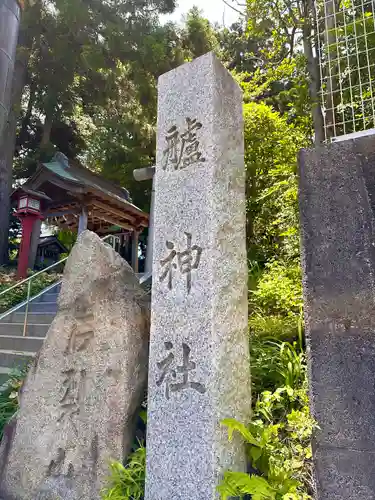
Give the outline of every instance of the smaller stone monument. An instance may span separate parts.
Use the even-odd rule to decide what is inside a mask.
[[[133,438],[133,424],[146,387],[149,323],[147,302],[132,269],[111,247],[105,244],[93,233],[85,231],[80,236],[67,262],[59,302],[59,310],[48,334],[35,366],[30,370],[25,384],[13,439],[9,446],[1,481],[0,496],[14,500],[99,500],[101,488],[108,473],[110,460],[121,460],[128,454]]]

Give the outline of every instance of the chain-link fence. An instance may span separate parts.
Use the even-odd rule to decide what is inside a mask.
[[[319,57],[320,66],[322,107],[326,140],[353,133],[375,129],[375,110],[374,106],[375,72],[375,0],[315,0],[316,12],[317,31],[316,50]]]

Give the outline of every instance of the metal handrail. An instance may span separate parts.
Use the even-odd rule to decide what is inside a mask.
[[[68,257],[65,257],[59,261],[36,273],[21,281],[1,292],[0,293],[0,297],[8,292],[21,285],[27,282],[29,282],[37,276],[49,270],[62,263],[68,259]]]
[[[31,281],[36,277],[48,271],[61,264],[67,260],[69,256],[67,256],[59,261],[21,281],[1,292],[0,293],[0,297],[4,295],[17,287],[27,283],[27,295],[26,300],[21,304],[24,304],[26,308],[25,311],[25,315],[23,333],[23,337],[27,336],[26,335],[27,327],[27,323],[29,308],[31,289]],[[107,235],[101,239],[105,241],[110,238],[111,238],[115,241],[120,239],[116,235]]]

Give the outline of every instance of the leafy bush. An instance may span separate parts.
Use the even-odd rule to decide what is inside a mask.
[[[5,425],[10,421],[13,416],[17,411],[19,407],[19,392],[23,383],[23,381],[26,375],[26,370],[20,370],[16,369],[11,372],[10,377],[0,388],[0,439],[2,438]]]
[[[302,297],[301,272],[299,264],[294,262],[288,263],[277,261],[272,261],[266,264],[264,272],[261,275],[257,284],[257,288],[250,293],[250,304],[254,313],[260,313],[264,317],[276,315],[280,315],[289,316],[294,315],[299,316],[302,306]]]
[[[125,466],[118,462],[111,462],[111,474],[108,480],[108,485],[102,491],[102,500],[142,500],[144,496],[145,473],[146,465],[146,449],[141,442],[138,449],[137,449],[130,455],[126,466]]]
[[[14,288],[12,291],[0,296],[0,313],[4,312],[20,303],[27,298],[27,283]],[[61,274],[47,273],[47,272],[41,274],[32,280],[31,285],[31,296],[36,295],[48,286],[56,282],[61,278]],[[0,292],[6,290],[18,282],[15,275],[4,274],[0,274]]]
[[[253,500],[307,500],[312,498],[313,488],[310,440],[315,423],[309,414],[305,356],[298,345],[261,338],[254,338],[251,344],[251,350],[253,402],[253,418],[248,427],[232,419],[223,420],[223,424],[227,426],[230,440],[234,432],[239,432],[246,442],[252,474],[227,471],[219,490],[222,500],[235,496],[241,498],[250,494]]]
[[[299,149],[307,145],[306,137],[303,130],[288,123],[287,119],[265,104],[251,103],[244,105],[245,162],[246,168],[247,228],[247,247],[249,259],[262,264],[274,258],[295,258],[299,253],[298,208],[297,197],[297,157]]]
[[[254,398],[258,398],[263,391],[274,390],[279,387],[287,386],[292,387],[298,387],[304,382],[306,375],[306,371],[304,354],[298,351],[296,344],[293,345],[287,342],[282,343],[275,341],[254,339],[250,346],[251,357],[252,393]]]
[[[253,421],[248,428],[228,419],[222,423],[228,426],[230,436],[234,431],[239,432],[247,444],[247,451],[254,473],[250,474],[233,472],[227,472],[221,485],[219,491],[223,500],[233,496],[242,498],[247,494],[251,494],[253,500],[292,500],[311,499],[313,487],[311,468],[311,452],[310,439],[314,427],[314,423],[309,413],[307,393],[303,389],[295,390],[289,387],[278,388],[274,393],[265,391],[257,403],[255,409]]]
[[[251,338],[270,338],[292,342],[298,338],[301,318],[295,314],[286,316],[276,315],[265,316],[257,312],[251,315],[249,319],[249,330]]]

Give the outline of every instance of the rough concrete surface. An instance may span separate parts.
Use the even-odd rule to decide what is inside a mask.
[[[302,229],[305,315],[308,343],[312,411],[320,427],[314,439],[314,455],[318,500],[373,500],[375,496],[375,328],[375,241],[374,237],[375,179],[375,138],[372,136],[302,151],[300,159],[300,208]]]

